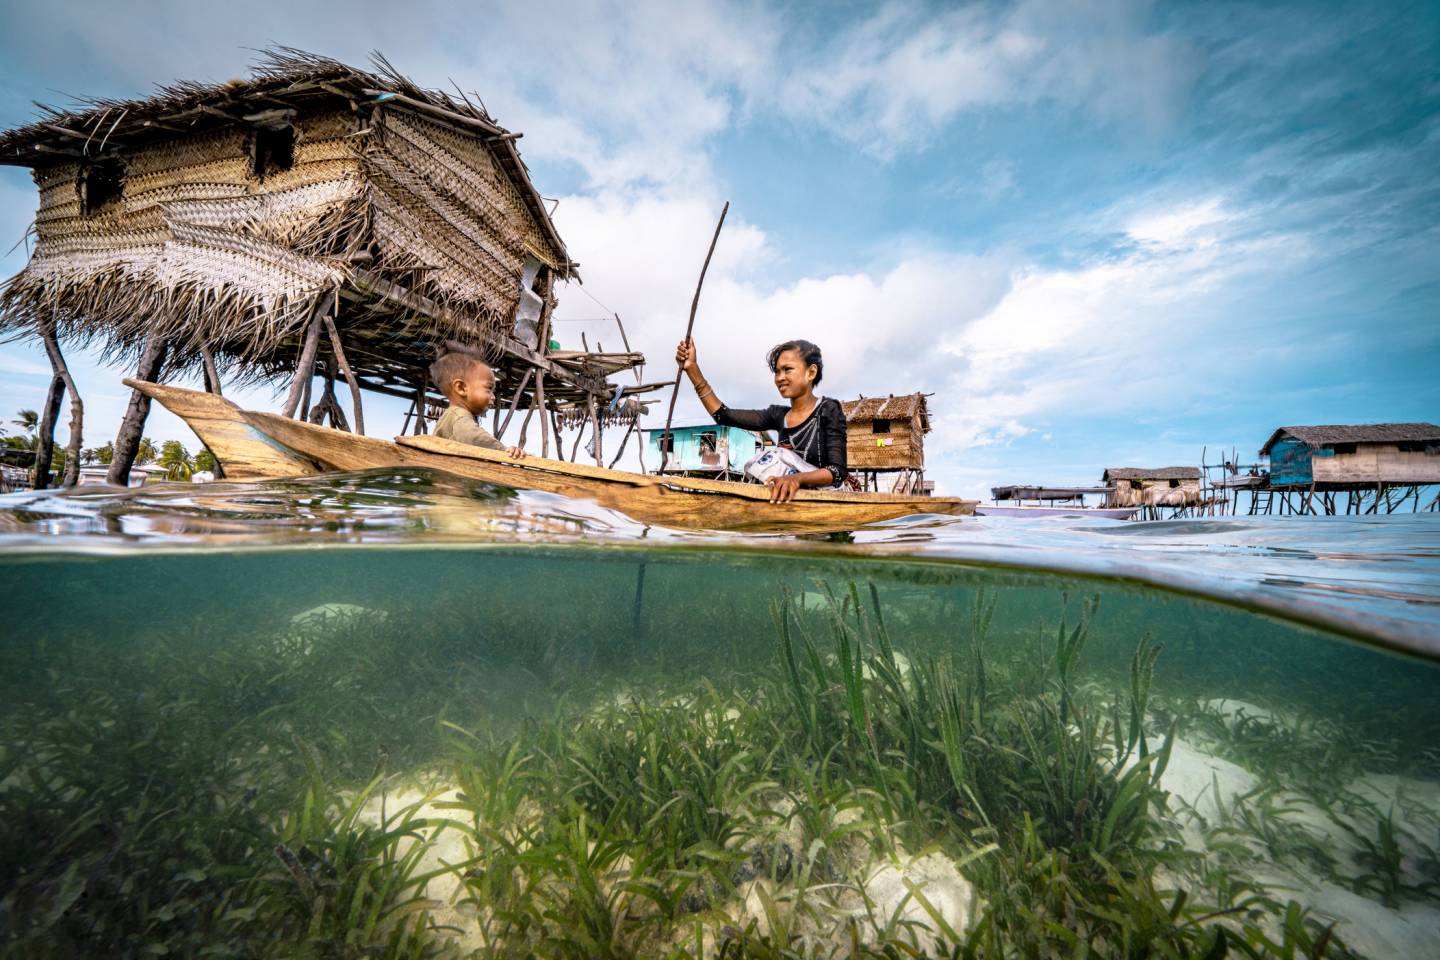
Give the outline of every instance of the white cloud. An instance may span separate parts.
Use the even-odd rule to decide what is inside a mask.
[[[1177,246],[1188,242],[1209,243],[1216,239],[1207,229],[1223,224],[1231,217],[1219,197],[1212,197],[1176,208],[1148,212],[1125,225],[1125,233],[1138,242],[1163,246]]]
[[[1178,114],[1199,72],[1200,54],[1178,39],[1148,31],[1149,2],[1030,0],[1012,7],[993,8],[976,5],[941,11],[910,3],[888,3],[870,18],[844,31],[800,64],[783,88],[781,101],[794,116],[821,121],[882,157],[921,145],[962,111],[1051,100],[1084,108],[1102,119],[1136,122],[1154,131],[1166,128]]]

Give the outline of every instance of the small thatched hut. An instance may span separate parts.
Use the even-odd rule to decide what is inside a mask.
[[[1114,507],[1146,506],[1151,507],[1184,507],[1199,504],[1202,499],[1200,469],[1195,467],[1166,467],[1162,468],[1109,468],[1104,471],[1101,481],[1110,489],[1103,506]]]
[[[880,489],[880,473],[898,474],[888,486],[898,492],[921,492],[924,488],[924,436],[931,428],[925,394],[918,392],[910,395],[864,398],[842,402],[847,422],[847,455],[849,469],[861,482],[864,489]]]
[[[1331,490],[1382,485],[1440,484],[1440,425],[1424,422],[1350,425],[1287,426],[1276,429],[1259,452],[1262,457],[1269,457],[1271,488],[1302,487]]]
[[[157,380],[183,369],[203,370],[209,388],[218,391],[221,375],[247,380],[293,377],[285,413],[313,414],[346,425],[332,388],[338,375],[349,383],[359,428],[361,388],[412,399],[417,433],[426,430],[426,368],[446,341],[482,352],[497,367],[503,406],[550,409],[557,400],[590,406],[611,394],[604,376],[637,362],[628,352],[598,363],[593,356],[547,357],[554,284],[576,270],[516,149],[516,139],[471,99],[418,88],[377,55],[369,72],[302,52],[281,48],[265,54],[247,79],[212,85],[177,83],[142,101],[88,101],[77,111],[49,109],[31,125],[0,134],[0,163],[32,167],[39,194],[33,255],[0,296],[0,334],[28,330],[44,340],[57,373],[47,413],[67,388],[72,395],[72,444],[78,451],[78,397],[59,352],[60,343],[97,344],[112,358],[129,357],[141,379]],[[138,393],[117,444],[110,478],[123,483],[148,403]],[[324,396],[311,405],[308,391],[314,374],[326,376]],[[542,438],[552,418],[541,413]]]

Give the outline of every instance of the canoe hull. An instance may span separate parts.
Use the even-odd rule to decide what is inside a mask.
[[[839,492],[803,491],[793,504],[772,504],[758,485],[688,478],[655,477],[534,457],[517,462],[501,454],[431,437],[404,437],[397,442],[352,434],[272,414],[242,410],[219,396],[139,381],[126,381],[186,421],[221,463],[228,477],[239,479],[291,478],[327,471],[399,467],[435,469],[502,486],[542,491],[591,500],[642,522],[687,529],[766,533],[817,533],[847,531],[869,524],[920,514],[970,515],[976,501]]]

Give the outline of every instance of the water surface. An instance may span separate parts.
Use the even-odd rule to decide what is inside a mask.
[[[6,640],[0,643],[0,949],[8,956],[622,956],[1075,955],[1419,956],[1440,942],[1440,667],[1436,666],[1440,517],[1233,518],[1166,523],[918,517],[832,538],[710,536],[648,527],[589,504],[420,473],[375,471],[292,482],[8,496],[0,506]]]

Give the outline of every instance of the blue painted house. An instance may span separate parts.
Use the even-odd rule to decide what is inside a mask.
[[[1276,429],[1259,453],[1270,460],[1270,487],[1309,487],[1333,489],[1381,484],[1440,484],[1440,425],[1425,422],[1343,425],[1290,426]]]
[[[661,447],[664,429],[646,430],[646,462],[654,464],[657,473],[663,461],[666,465],[664,472],[668,474],[695,475],[723,479],[739,479],[745,463],[761,449],[761,441],[757,435],[747,430],[711,424],[672,427],[674,445],[667,459]]]

